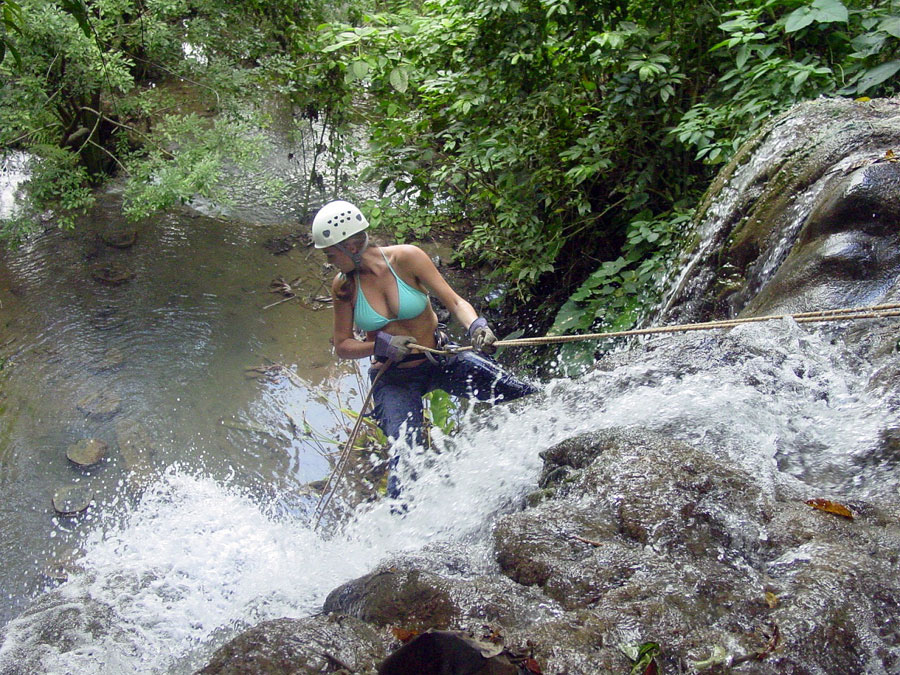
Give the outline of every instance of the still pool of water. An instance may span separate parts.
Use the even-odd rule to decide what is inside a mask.
[[[302,243],[284,255],[273,255],[264,243],[294,231],[297,225],[263,225],[225,221],[186,210],[136,225],[136,243],[125,249],[106,244],[102,236],[124,230],[117,195],[108,193],[74,233],[50,229],[16,251],[0,251],[0,495],[0,626],[21,611],[28,599],[48,583],[41,570],[70,553],[123,492],[121,485],[178,463],[198,470],[215,480],[229,481],[258,495],[277,495],[279,509],[289,512],[304,508],[304,484],[327,473],[324,445],[315,445],[295,430],[305,420],[326,437],[346,422],[335,411],[335,403],[357,409],[361,385],[357,364],[336,361],[330,347],[331,313],[328,307],[292,300],[266,308],[284,297],[269,290],[273,279],[300,280],[298,295],[307,299],[329,295],[324,259]],[[58,489],[88,485],[94,504],[78,517],[59,516],[52,503]],[[67,448],[87,437],[108,444],[105,460],[90,469],[81,468],[66,459]],[[296,377],[252,377],[249,369],[285,365]],[[101,273],[131,275],[126,282],[114,286],[94,278]]]

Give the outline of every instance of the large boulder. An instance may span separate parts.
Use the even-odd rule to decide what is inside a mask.
[[[682,323],[728,317],[788,313],[874,304],[897,295],[900,284],[900,140],[900,99],[860,102],[843,99],[822,99],[798,105],[784,114],[744,145],[710,188],[696,216],[698,239],[686,271],[671,293],[661,318],[665,323]]]

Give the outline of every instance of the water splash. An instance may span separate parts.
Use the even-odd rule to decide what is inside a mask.
[[[345,581],[361,576],[395,553],[427,554],[443,543],[463,542],[474,570],[492,565],[489,531],[499,514],[516,508],[524,494],[534,488],[541,464],[539,452],[573,435],[618,426],[642,426],[677,437],[757,476],[764,492],[787,490],[812,496],[838,494],[871,499],[897,493],[900,480],[893,467],[862,463],[877,442],[879,432],[899,421],[866,387],[873,366],[849,355],[830,334],[785,322],[745,325],[725,333],[659,339],[578,380],[561,379],[548,383],[540,395],[468,416],[458,436],[438,439],[439,453],[415,452],[410,462],[419,478],[405,487],[406,515],[393,516],[387,500],[363,505],[339,527],[315,532],[309,526],[311,507],[280,516],[261,498],[183,467],[172,467],[129,513],[110,520],[86,539],[82,573],[56,591],[72,602],[107,608],[104,631],[79,637],[77,648],[45,655],[42,662],[47,672],[186,672],[201,668],[215,648],[244,628],[269,618],[306,616],[318,611],[326,594]],[[10,622],[0,656],[0,671],[19,648],[37,650],[34,613]]]

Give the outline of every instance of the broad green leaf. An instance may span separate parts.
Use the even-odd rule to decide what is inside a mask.
[[[324,53],[328,53],[336,51],[346,46],[354,44],[359,40],[350,40],[348,41],[342,41],[325,47],[320,50]]]
[[[366,61],[362,60],[358,60],[353,62],[351,66],[351,70],[354,76],[358,79],[363,79],[368,74],[369,70],[369,65]]]
[[[84,34],[89,38],[92,34],[92,30],[87,17],[87,8],[82,0],[60,0],[60,6],[67,12],[73,16]]]
[[[547,335],[563,335],[568,333],[581,327],[587,313],[583,307],[581,307],[577,301],[570,297],[559,310],[552,326],[547,332]]]
[[[879,30],[883,31],[896,38],[900,38],[900,16],[890,16],[883,19],[879,26]]]
[[[857,93],[862,93],[867,90],[882,83],[896,74],[900,69],[900,60],[895,60],[884,63],[869,70],[862,77],[857,84]]]
[[[785,25],[785,32],[790,33],[798,31],[810,25],[814,20],[813,12],[807,7],[802,7],[795,10],[787,17]]]
[[[847,23],[849,17],[847,8],[838,0],[814,0],[812,6],[815,11],[815,20],[820,23],[827,23],[836,22]]]
[[[391,86],[402,94],[409,85],[409,75],[403,66],[398,66],[392,70],[390,76]]]

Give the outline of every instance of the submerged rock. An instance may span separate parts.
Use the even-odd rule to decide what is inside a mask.
[[[121,398],[111,392],[105,391],[99,391],[87,395],[81,398],[76,404],[79,410],[88,415],[102,418],[112,416],[119,412],[121,405]]]
[[[114,370],[123,364],[125,360],[125,356],[121,349],[115,347],[111,347],[105,351],[102,358],[96,366],[96,370],[99,371]]]
[[[80,467],[89,467],[95,465],[105,457],[108,449],[108,444],[98,439],[83,439],[68,448],[66,455],[69,460]]]
[[[155,475],[154,462],[158,449],[145,426],[139,422],[125,419],[118,422],[115,427],[117,445],[122,456],[129,484],[141,488],[148,484]]]
[[[58,514],[68,516],[75,515],[87,509],[90,505],[94,496],[93,489],[87,485],[75,485],[60,488],[56,491],[52,499],[53,507]]]
[[[93,268],[91,272],[91,277],[95,280],[101,283],[112,286],[117,286],[125,283],[129,281],[135,276],[134,272],[123,265],[116,263],[109,263],[111,264],[100,265]]]
[[[101,238],[105,245],[115,248],[122,249],[128,249],[135,244],[137,237],[137,231],[133,229],[117,229],[105,232],[101,234]]]

